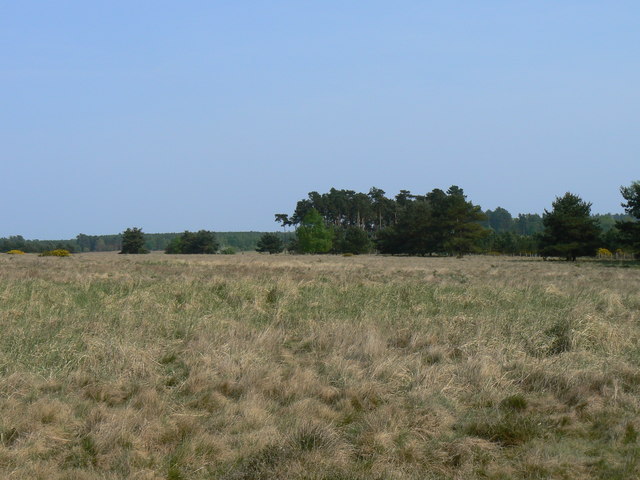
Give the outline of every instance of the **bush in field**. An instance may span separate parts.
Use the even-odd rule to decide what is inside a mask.
[[[16,249],[12,249],[5,253],[10,254],[17,254],[21,255],[26,253],[24,252]]]
[[[275,254],[283,252],[284,247],[283,243],[279,236],[273,233],[264,233],[261,237],[257,244],[256,251],[263,253]]]
[[[220,253],[224,255],[233,255],[237,253],[236,249],[235,248],[231,246],[224,247],[226,248],[221,249]]]
[[[56,250],[51,250],[42,252],[39,256],[50,256],[63,257],[67,257],[71,256],[71,254],[68,250],[64,249],[54,249]]]
[[[597,257],[600,258],[611,258],[613,255],[611,251],[606,248],[599,248],[597,252]]]
[[[120,252],[122,254],[145,254],[150,252],[144,247],[145,241],[143,231],[139,228],[135,227],[133,228],[129,228],[123,232],[122,237],[122,248]]]

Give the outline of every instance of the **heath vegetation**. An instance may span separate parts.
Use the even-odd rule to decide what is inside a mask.
[[[54,249],[56,250],[43,251],[43,252],[38,255],[41,256],[46,256],[65,257],[69,257],[71,254],[68,250],[64,249]]]
[[[209,255],[125,255],[79,253],[63,261],[34,255],[0,256],[0,477],[22,479],[256,479],[289,478],[340,479],[627,479],[640,477],[640,270],[632,263],[586,261],[573,263],[497,257],[427,258],[365,256]]]

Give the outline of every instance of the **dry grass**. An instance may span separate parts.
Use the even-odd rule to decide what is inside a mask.
[[[640,269],[607,268],[595,262],[574,264],[494,258],[463,259],[307,256],[195,256],[84,254],[68,258],[41,258],[34,255],[0,256],[0,477],[11,479],[262,479],[285,478],[336,479],[545,479],[627,479],[640,477]]]

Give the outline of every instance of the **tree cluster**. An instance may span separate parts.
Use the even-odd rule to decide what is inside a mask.
[[[438,188],[423,196],[412,196],[403,200],[399,208],[396,223],[380,231],[377,240],[378,249],[383,253],[420,255],[443,254],[460,256],[478,250],[478,242],[489,233],[479,222],[486,218],[480,208],[467,200],[462,189],[453,185],[445,192]]]
[[[205,230],[201,230],[197,232],[186,231],[179,236],[174,238],[169,244],[166,249],[166,253],[177,254],[216,254],[220,246],[215,234],[215,233]]]
[[[633,182],[630,187],[621,187],[626,215],[591,215],[591,204],[571,193],[556,198],[550,211],[545,210],[542,216],[535,214],[521,214],[514,218],[508,211],[500,207],[483,213],[479,207],[468,201],[461,188],[452,185],[446,192],[436,189],[425,195],[415,195],[404,189],[392,199],[385,196],[385,192],[373,186],[367,194],[353,191],[332,189],[327,193],[310,192],[306,199],[298,201],[293,215],[275,214],[275,220],[285,226],[296,226],[296,237],[288,249],[302,253],[365,253],[374,248],[380,253],[422,255],[442,254],[459,256],[472,252],[523,254],[537,254],[574,260],[579,256],[593,256],[599,247],[614,251],[624,248],[640,253],[640,182]]]
[[[497,233],[504,233],[508,232],[523,236],[529,236],[543,231],[542,217],[537,214],[520,214],[515,218],[505,209],[499,206],[494,210],[487,210],[484,212],[486,216],[486,220],[482,221],[481,224],[486,227]]]
[[[476,250],[478,241],[488,233],[479,222],[486,219],[480,208],[467,200],[462,189],[453,185],[445,192],[437,188],[426,195],[413,195],[409,190],[403,190],[393,199],[387,198],[383,190],[372,187],[367,194],[346,190],[332,189],[327,193],[310,192],[307,199],[299,201],[293,215],[276,214],[276,221],[283,224],[297,226],[294,250],[304,253],[366,253],[375,246],[380,253],[423,255],[437,253],[462,255]]]
[[[329,192],[321,194],[315,191],[309,193],[308,198],[298,201],[294,212],[291,216],[284,214],[275,214],[276,220],[284,226],[296,226],[303,223],[304,219],[312,210],[316,210],[327,224],[335,228],[350,227],[357,227],[366,231],[373,231],[382,229],[394,223],[397,215],[396,202],[386,197],[384,191],[373,186],[367,194],[356,192],[352,190],[338,190],[332,187]]]

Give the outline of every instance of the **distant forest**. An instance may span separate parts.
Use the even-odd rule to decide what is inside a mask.
[[[0,239],[0,252],[5,252],[14,249],[30,253],[37,253],[57,249],[66,249],[73,253],[119,251],[122,246],[122,234],[98,235],[92,235],[78,234],[75,239],[61,240],[31,240],[25,239],[21,236],[13,236]],[[222,248],[231,247],[239,251],[251,251],[255,250],[258,242],[265,232],[250,232],[216,232],[216,237]],[[145,248],[151,251],[164,251],[171,241],[179,237],[182,233],[144,233]],[[274,234],[281,238],[285,244],[296,235],[292,232],[275,232]]]

